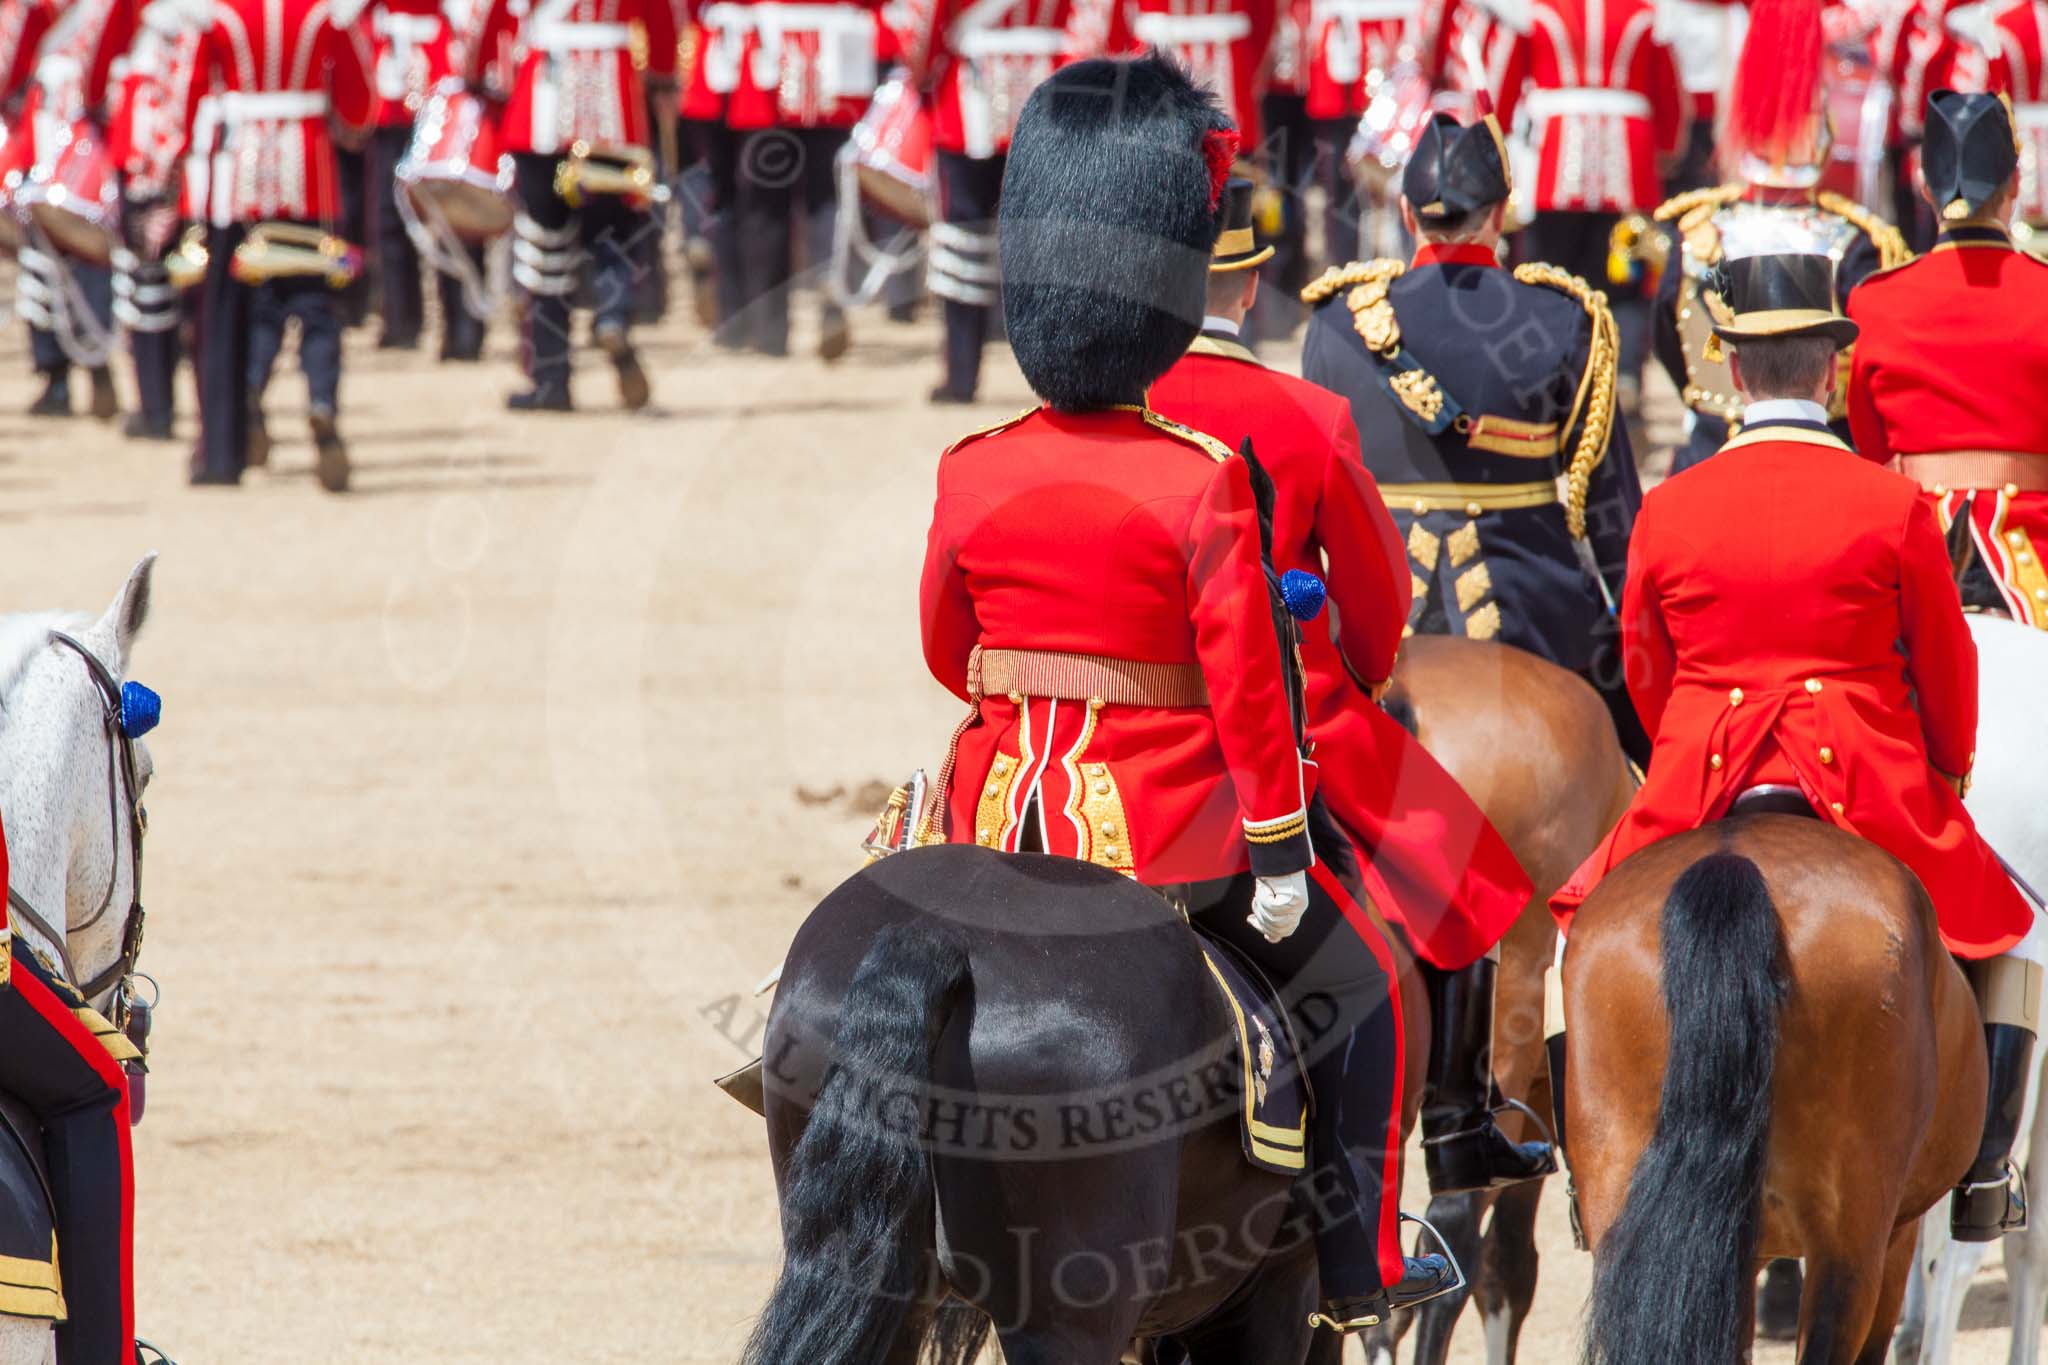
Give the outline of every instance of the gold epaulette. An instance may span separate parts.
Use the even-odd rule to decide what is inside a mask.
[[[1604,294],[1593,289],[1586,281],[1556,266],[1530,262],[1514,269],[1516,281],[1555,289],[1574,297],[1587,312],[1591,325],[1587,365],[1576,392],[1571,409],[1561,431],[1568,434],[1576,427],[1581,431],[1567,468],[1565,507],[1568,529],[1574,539],[1584,539],[1591,474],[1605,458],[1613,429],[1617,399],[1618,331]]]
[[[1142,410],[1142,416],[1147,424],[1171,436],[1195,446],[1220,463],[1229,461],[1235,455],[1229,446],[1212,436],[1175,421],[1147,408]]]
[[[1746,187],[1737,183],[1685,191],[1669,199],[1655,209],[1652,215],[1655,221],[1666,222],[1679,219],[1702,207],[1717,209],[1740,198]]]
[[[1019,423],[1040,409],[1033,406],[1013,416],[974,430],[958,438],[947,447],[942,455],[948,455],[983,437],[1001,432]]]
[[[1913,260],[1913,255],[1900,230],[1866,207],[1836,192],[1823,190],[1818,193],[1816,201],[1819,207],[1848,221],[1868,236],[1878,251],[1880,269],[1889,269]]]
[[[1301,290],[1299,297],[1303,303],[1313,306],[1322,304],[1340,292],[1369,282],[1392,279],[1405,271],[1405,263],[1388,257],[1370,261],[1330,267],[1317,279]]]

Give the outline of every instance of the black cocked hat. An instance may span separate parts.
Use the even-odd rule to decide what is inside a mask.
[[[1706,283],[1732,316],[1725,322],[1716,319],[1712,330],[1723,342],[1736,345],[1748,340],[1812,336],[1828,338],[1839,350],[1852,344],[1859,327],[1836,310],[1833,258],[1819,253],[1742,256],[1719,263]]]
[[[1133,59],[1091,59],[1065,66],[1039,85],[1020,114],[1009,152],[1000,199],[999,240],[1005,322],[1014,356],[1035,393],[1059,410],[1084,411],[1132,401],[1179,358],[1199,333],[1224,188],[1237,147],[1237,133],[1212,100],[1172,62],[1155,54]]]
[[[1976,216],[2009,180],[2018,164],[2018,148],[2010,109],[2000,95],[1966,94],[1944,89],[1929,94],[1922,152],[1923,175],[1931,201],[1943,220],[1954,221]]]
[[[1234,177],[1226,184],[1222,205],[1222,216],[1209,267],[1211,273],[1237,271],[1255,267],[1273,256],[1273,245],[1259,246],[1255,230],[1255,184],[1248,178]]]
[[[1425,222],[1456,219],[1506,200],[1512,191],[1512,179],[1498,122],[1490,113],[1470,125],[1461,125],[1452,114],[1439,112],[1425,125],[1403,174],[1402,191],[1417,216]]]

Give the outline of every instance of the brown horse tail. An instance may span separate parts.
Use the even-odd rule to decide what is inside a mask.
[[[1655,1133],[1635,1169],[1621,1215],[1598,1246],[1584,1360],[1587,1365],[1740,1365],[1750,1346],[1743,1333],[1753,1274],[1781,1012],[1790,985],[1779,917],[1761,872],[1747,857],[1719,852],[1695,862],[1674,884],[1662,909],[1662,991],[1669,1020],[1669,1048]]]
[[[918,1279],[931,1246],[932,1180],[919,1119],[927,1110],[932,1074],[932,1053],[958,995],[971,978],[968,954],[954,939],[923,923],[897,923],[880,930],[854,974],[842,1002],[829,1073],[788,1164],[782,1196],[783,1268],[741,1359],[744,1365],[868,1365],[888,1358],[920,1289]],[[937,1351],[960,1351],[974,1324],[948,1316]],[[972,1359],[972,1348],[953,1358]]]

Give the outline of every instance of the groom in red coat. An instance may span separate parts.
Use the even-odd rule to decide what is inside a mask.
[[[1540,1177],[1554,1169],[1546,1143],[1511,1143],[1491,1121],[1489,1081],[1495,963],[1488,955],[1531,898],[1532,886],[1512,853],[1464,790],[1375,700],[1388,681],[1409,612],[1411,587],[1405,546],[1363,461],[1348,402],[1320,386],[1265,368],[1237,337],[1260,287],[1256,267],[1273,254],[1255,241],[1252,182],[1234,178],[1226,188],[1223,221],[1211,258],[1209,296],[1202,334],[1147,395],[1161,414],[1237,447],[1247,435],[1276,488],[1272,556],[1276,570],[1301,569],[1324,576],[1342,638],[1316,626],[1304,631],[1301,644],[1310,731],[1316,744],[1318,791],[1367,856],[1360,867],[1366,890],[1388,919],[1402,926],[1425,961],[1435,1027],[1423,1109],[1424,1151],[1431,1189],[1440,1195]]]
[[[2037,1019],[2041,969],[2033,915],[1962,805],[1975,752],[1977,660],[1934,513],[1914,482],[1861,460],[1829,430],[1825,403],[1834,388],[1836,353],[1856,338],[1858,325],[1833,312],[1833,264],[1824,254],[1744,257],[1724,263],[1720,293],[1736,315],[1714,331],[1734,352],[1732,374],[1747,403],[1740,432],[1712,459],[1669,480],[1647,498],[1635,524],[1622,620],[1629,689],[1655,744],[1647,781],[1615,830],[1552,902],[1565,916],[1609,869],[1649,843],[1724,817],[1738,796],[1761,787],[1794,790],[1819,818],[1872,841],[1904,862],[1927,888],[1944,945],[1968,966],[1984,1012],[1990,1069],[1989,1110],[1981,1150],[1951,1208],[1956,1239],[1985,1242],[2024,1222],[2024,1202],[2007,1191],[2007,1157],[2018,1126]]]

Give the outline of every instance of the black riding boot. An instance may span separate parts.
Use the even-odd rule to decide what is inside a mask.
[[[1557,1166],[1549,1144],[1543,1141],[1511,1142],[1494,1123],[1491,1112],[1493,1089],[1490,1057],[1496,964],[1484,958],[1455,973],[1425,968],[1434,1019],[1433,1041],[1421,1118],[1426,1169],[1432,1193],[1438,1196],[1491,1189],[1552,1174]]]
[[[2020,1125],[2035,1036],[2025,1029],[2009,1024],[1986,1024],[1985,1031],[1989,1073],[1984,1131],[1977,1157],[1952,1197],[1951,1236],[1958,1242],[1987,1242],[2026,1226],[2027,1212],[2024,1185],[2009,1177],[2008,1159]]]

